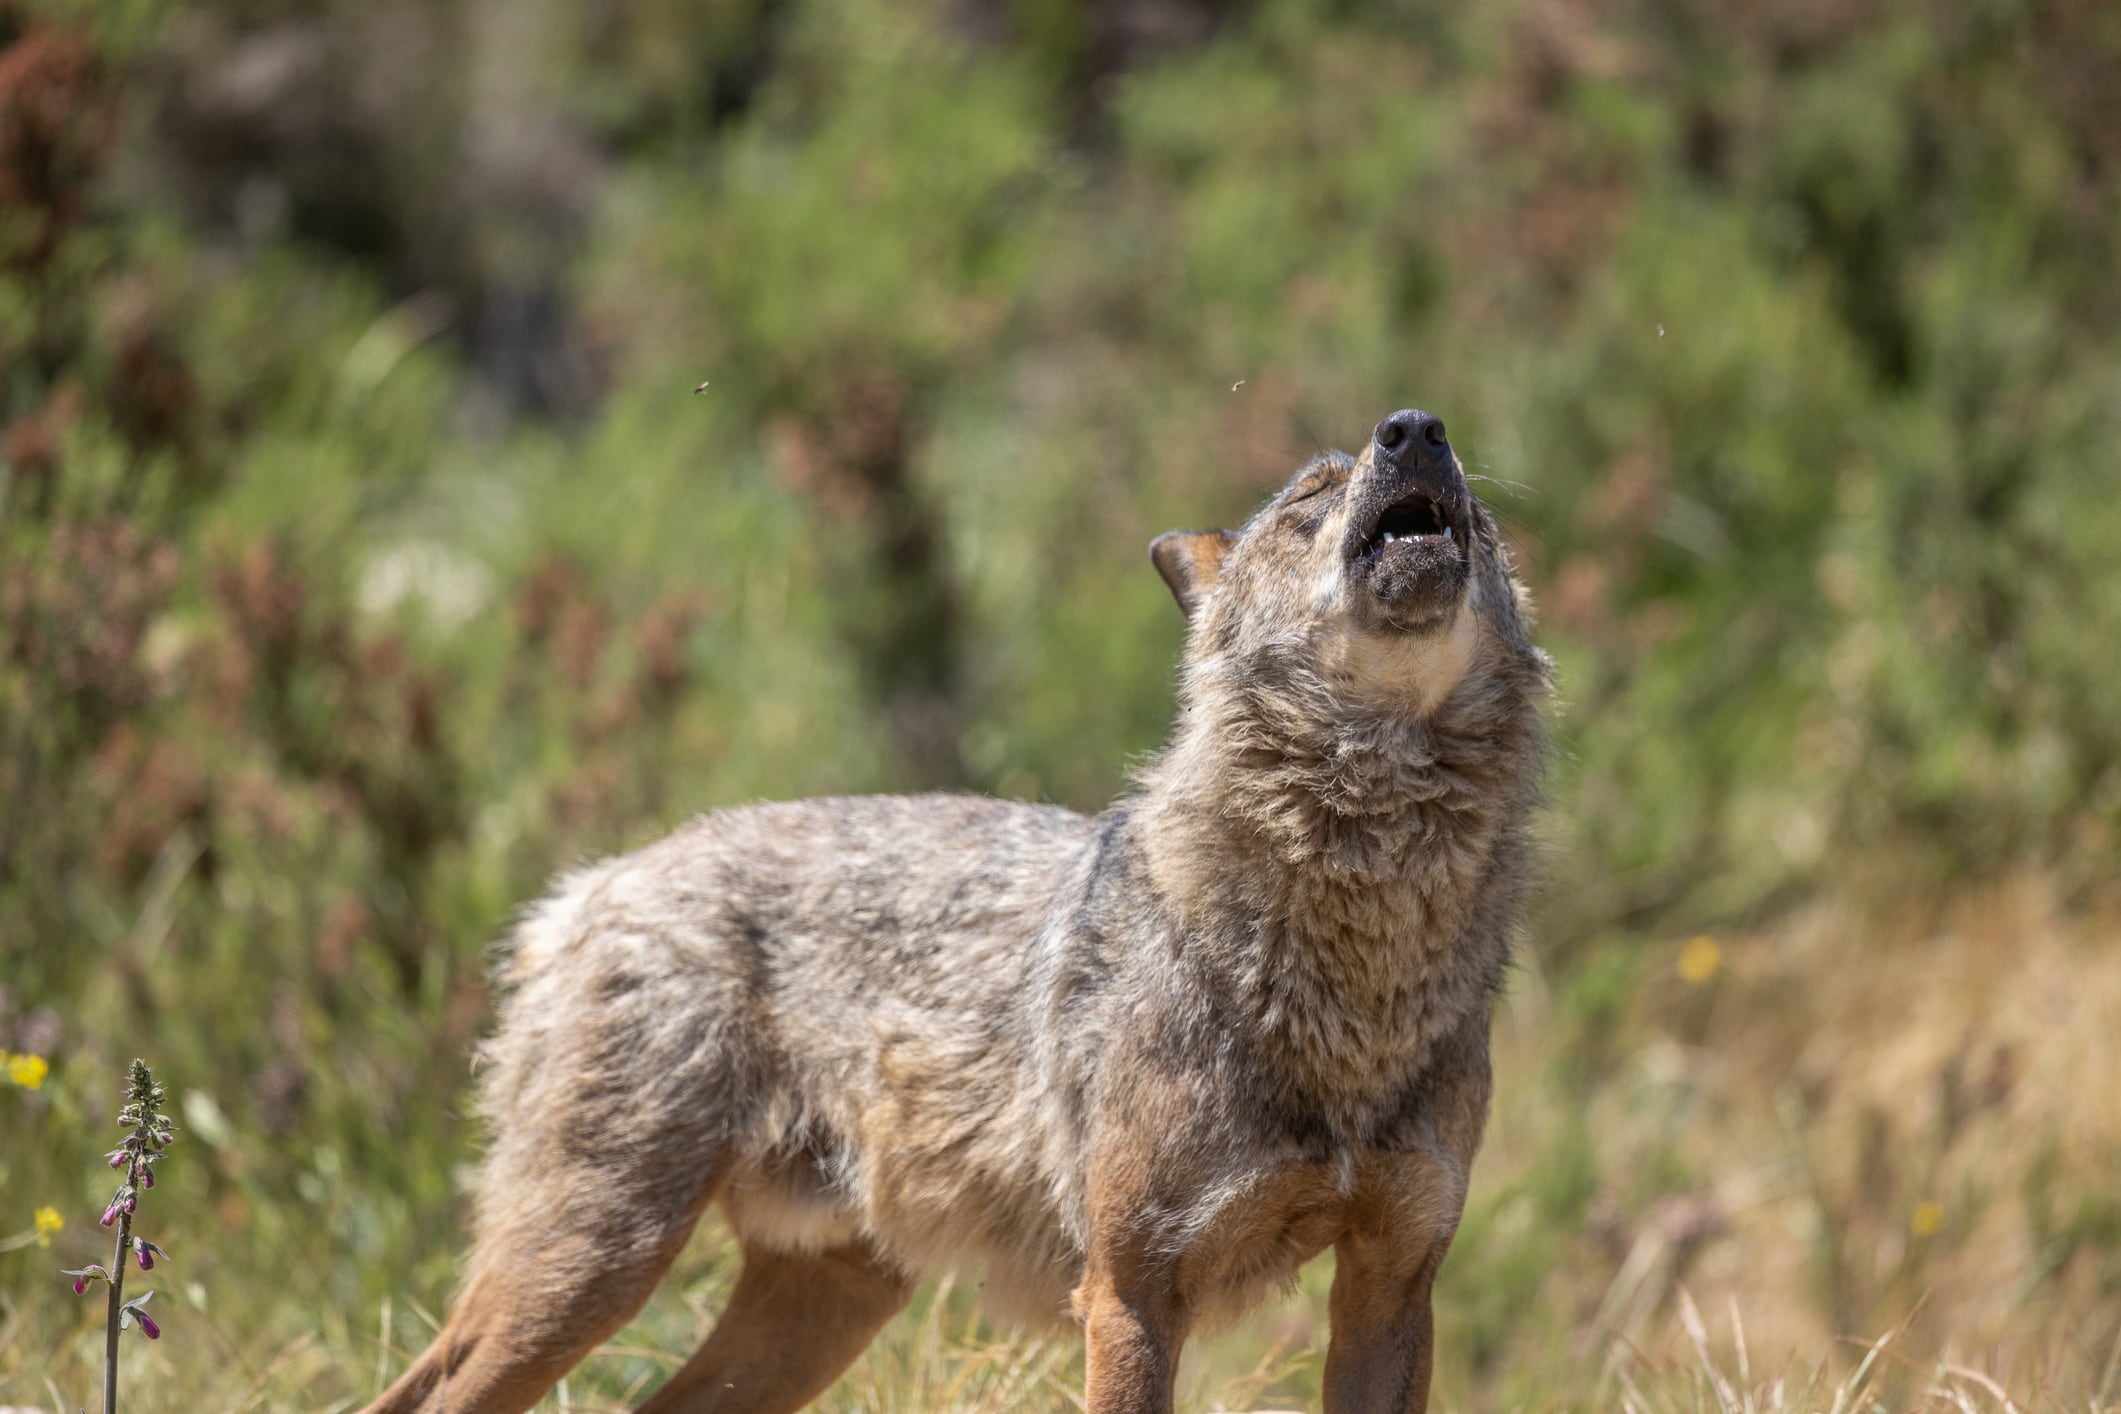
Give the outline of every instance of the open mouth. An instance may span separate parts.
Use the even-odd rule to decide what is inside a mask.
[[[1392,545],[1402,542],[1456,543],[1455,531],[1442,506],[1426,493],[1418,490],[1382,510],[1376,524],[1360,545],[1358,557],[1365,560],[1374,560]]]

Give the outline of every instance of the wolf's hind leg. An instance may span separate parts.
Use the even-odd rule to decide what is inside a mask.
[[[473,1259],[469,1279],[434,1343],[365,1414],[513,1414],[530,1408],[554,1382],[637,1312],[675,1259],[716,1185],[706,1174],[692,1191],[674,1190],[655,1197],[593,1182],[597,1174],[562,1179],[557,1175],[511,1185],[515,1193],[506,1212],[490,1214]]]
[[[639,1414],[792,1414],[825,1390],[911,1297],[913,1281],[858,1241],[816,1254],[794,1254],[746,1248],[740,1274],[727,1305],[706,1342],[641,1409]]]
[[[654,932],[607,926],[592,930],[522,984],[506,1006],[481,1089],[493,1139],[481,1173],[469,1280],[438,1338],[369,1414],[509,1414],[529,1408],[551,1384],[638,1311],[681,1249],[702,1210],[726,1182],[757,1082],[745,1045],[728,1021],[728,1007],[675,1004],[704,984]]]

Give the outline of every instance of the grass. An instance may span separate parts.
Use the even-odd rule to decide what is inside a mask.
[[[2066,909],[2038,876],[2012,875],[1915,908],[1860,891],[1812,901],[1757,929],[1703,939],[1637,940],[1608,977],[1588,964],[1559,985],[1530,957],[1496,1015],[1498,1098],[1464,1225],[1439,1289],[1438,1408],[1667,1411],[2104,1410],[2121,1407],[2121,1274],[2104,1240],[2121,1163],[2121,1101],[2102,1083],[2121,1024],[2121,972],[2111,961],[2121,913],[2103,905]],[[273,1294],[212,1291],[174,1265],[164,1280],[168,1339],[127,1344],[129,1409],[355,1408],[388,1382],[434,1330],[439,1312],[399,1292],[369,1311],[277,1309]],[[1081,1356],[1075,1336],[1002,1333],[982,1323],[972,1283],[945,1277],[889,1328],[818,1407],[846,1411],[1079,1409]],[[1196,1338],[1180,1375],[1183,1408],[1316,1408],[1331,1259],[1308,1268],[1296,1292],[1235,1330]],[[679,1362],[709,1326],[733,1276],[725,1245],[710,1221],[642,1316],[580,1367],[541,1408],[625,1409]],[[57,1254],[16,1251],[0,1299],[0,1402],[35,1406],[92,1386],[100,1353],[95,1315],[41,1271]],[[172,1169],[164,1207],[184,1205],[183,1175]]]

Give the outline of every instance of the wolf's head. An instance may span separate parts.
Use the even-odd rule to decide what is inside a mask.
[[[1463,687],[1479,698],[1484,681],[1498,676],[1516,685],[1544,677],[1545,663],[1527,637],[1528,604],[1494,520],[1474,496],[1438,417],[1410,408],[1380,421],[1359,457],[1325,452],[1297,471],[1287,486],[1238,531],[1170,532],[1153,542],[1150,556],[1189,620],[1185,673],[1190,696],[1205,690],[1294,689],[1312,710],[1347,719],[1422,720],[1436,715]]]

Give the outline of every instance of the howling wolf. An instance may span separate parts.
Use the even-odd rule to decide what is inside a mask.
[[[1407,409],[1382,420],[1359,457],[1327,452],[1309,463],[1240,530],[1162,535],[1150,555],[1189,622],[1177,724],[1134,788],[1098,817],[962,795],[807,800],[714,812],[644,850],[568,875],[517,930],[500,969],[507,996],[480,1080],[488,1133],[469,1278],[443,1331],[371,1411],[521,1411],[640,1308],[708,1204],[720,1203],[743,1259],[727,1308],[701,1347],[642,1408],[649,1411],[794,1411],[825,1390],[935,1267],[983,1267],[988,1297],[1014,1320],[1078,1323],[1086,1339],[1089,1414],[1170,1410],[1180,1346],[1192,1330],[1243,1311],[1329,1245],[1337,1252],[1324,1392],[1328,1411],[1423,1410],[1431,1371],[1431,1285],[1458,1222],[1489,1099],[1488,1019],[1530,870],[1527,819],[1538,793],[1549,661],[1528,639],[1529,608],[1494,520],[1474,497],[1437,417]]]

